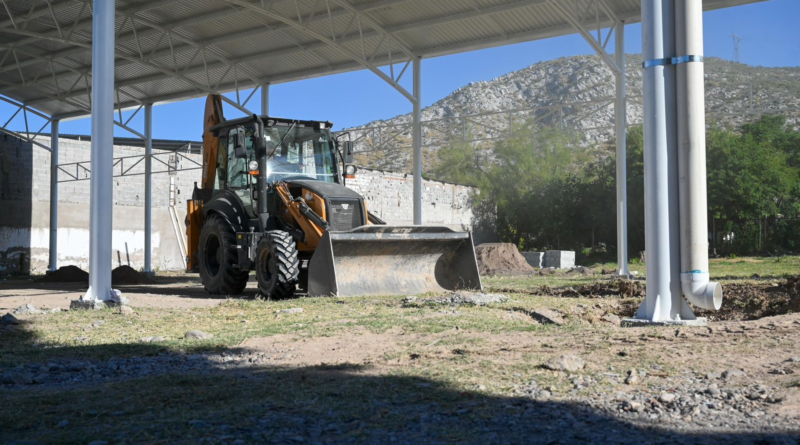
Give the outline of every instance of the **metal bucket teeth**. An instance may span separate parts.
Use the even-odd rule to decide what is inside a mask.
[[[467,232],[456,232],[447,227],[429,226],[364,226],[345,232],[326,232],[312,258],[309,267],[309,296],[405,295],[411,295],[460,289],[482,289],[471,233]]]

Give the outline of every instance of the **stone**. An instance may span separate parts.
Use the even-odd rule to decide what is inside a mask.
[[[628,373],[628,375],[625,380],[625,383],[629,385],[634,385],[640,382],[642,380],[641,379],[636,369],[631,369]]]
[[[621,324],[621,320],[619,316],[615,315],[616,314],[607,313],[600,319],[602,320],[616,326],[620,326]]]
[[[33,378],[30,374],[21,372],[14,372],[3,375],[3,382],[8,384],[29,385],[33,384]]]
[[[108,445],[109,442],[101,440],[94,440],[96,441],[89,442],[89,444],[87,445]]]
[[[92,327],[99,327],[104,325],[105,323],[105,321],[103,320],[99,320],[92,323]]]
[[[120,312],[119,310],[120,315],[126,316],[130,316],[134,314],[136,312],[129,306],[122,305],[124,306],[120,306]]]
[[[40,314],[43,312],[38,309],[31,304],[26,304],[16,308],[13,312],[13,314],[18,315],[27,315]]]
[[[744,371],[737,369],[730,369],[725,371],[722,374],[722,378],[726,380],[739,377],[743,377],[747,375]]]
[[[297,314],[302,313],[305,311],[301,308],[293,308],[289,309],[281,309],[276,311],[277,314]]]
[[[720,379],[722,376],[723,375],[719,372],[708,372],[705,374],[705,378],[708,380],[713,380]]]
[[[1,323],[4,325],[19,325],[20,321],[10,313],[8,313],[3,316],[2,315]]]
[[[54,307],[49,310],[50,313],[58,313],[62,312],[62,309],[59,307]]]
[[[112,301],[94,300],[90,300],[81,299],[77,300],[70,301],[70,309],[75,310],[102,310],[107,308],[116,306],[117,304]]]
[[[547,309],[536,309],[530,313],[530,316],[539,322],[543,324],[553,324],[557,326],[562,326],[564,322],[563,318],[557,312]]]
[[[543,365],[543,367],[550,370],[559,371],[575,372],[581,370],[585,367],[585,361],[582,359],[573,355],[569,355],[567,354],[551,360]]]
[[[119,305],[128,305],[130,302],[130,300],[122,295],[121,291],[120,291],[116,289],[111,289],[110,294],[111,298],[111,301]]]
[[[213,335],[197,330],[189,330],[185,335],[185,339],[203,339],[201,340],[209,339],[213,338]]]
[[[659,398],[660,402],[667,404],[674,402],[676,399],[676,395],[673,393],[662,393]]]
[[[63,428],[69,425],[70,422],[67,420],[61,420],[57,425],[58,428]]]

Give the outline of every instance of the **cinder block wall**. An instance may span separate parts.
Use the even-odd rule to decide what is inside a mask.
[[[49,243],[50,152],[9,136],[0,136],[0,239],[0,275],[10,273],[43,273],[48,267]],[[200,177],[200,170],[186,170],[172,174],[153,174],[153,212],[152,255],[153,267],[158,270],[182,270],[185,253],[180,243],[185,243],[185,201],[190,199],[195,183]],[[144,266],[144,162],[134,165],[137,159],[124,159],[114,166],[115,176],[126,170],[129,176],[114,177],[113,240],[113,266],[130,262],[131,266],[138,269]],[[88,268],[90,180],[59,182],[59,265],[72,264]],[[413,181],[410,175],[360,169],[356,178],[346,184],[367,198],[369,210],[390,224],[411,224],[413,220]],[[470,196],[477,191],[469,187],[425,180],[423,187],[423,216],[425,224],[438,224],[461,228],[471,228],[472,213]],[[82,169],[64,165],[91,160],[91,142],[60,139],[59,162],[66,171],[59,171],[59,180],[89,177]],[[114,146],[114,158],[142,155],[143,148]],[[196,168],[191,161],[179,159],[180,168]],[[154,159],[153,171],[166,170],[165,166]],[[202,162],[200,155],[183,154],[198,164]],[[36,140],[49,147],[49,138],[40,136]],[[176,217],[172,216],[169,206],[174,204]],[[169,155],[157,156],[166,162]],[[174,194],[171,202],[171,182]]]
[[[356,178],[347,180],[346,185],[367,198],[369,211],[390,224],[413,224],[413,177],[409,174],[362,169],[357,172]],[[478,191],[474,188],[460,185],[424,180],[423,185],[423,223],[428,224],[444,225],[459,229],[471,229],[472,215],[471,196]]]

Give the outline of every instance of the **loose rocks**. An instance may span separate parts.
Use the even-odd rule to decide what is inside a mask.
[[[188,339],[209,339],[213,338],[213,335],[197,330],[190,330],[185,334],[185,338]]]
[[[31,304],[26,304],[14,309],[13,313],[17,315],[27,315],[40,314],[44,312],[38,309]]]
[[[634,385],[640,382],[642,380],[641,379],[636,369],[631,369],[628,373],[628,375],[625,380],[625,383],[629,385]]]
[[[564,323],[564,321],[560,314],[548,309],[538,309],[530,312],[530,316],[540,323],[545,324],[554,324],[561,327]]]
[[[743,377],[746,375],[744,371],[736,369],[729,369],[731,370],[727,370],[722,373],[722,378],[726,380],[739,377]]]
[[[302,313],[305,311],[301,308],[293,308],[289,309],[281,309],[276,311],[276,314],[297,314]]]
[[[544,368],[556,371],[560,371],[575,372],[583,369],[585,366],[584,360],[573,355],[562,355],[562,356],[551,360],[543,365]]]
[[[3,325],[19,325],[20,323],[18,319],[11,314],[9,313],[8,313],[4,315],[0,321]]]

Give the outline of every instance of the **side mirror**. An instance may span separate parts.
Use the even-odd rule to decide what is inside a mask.
[[[343,160],[345,164],[351,164],[354,162],[353,145],[353,141],[345,141],[341,144],[343,144]]]
[[[237,127],[232,133],[233,138],[234,146],[234,154],[236,158],[247,158],[246,147],[246,140],[245,131],[243,127]]]

